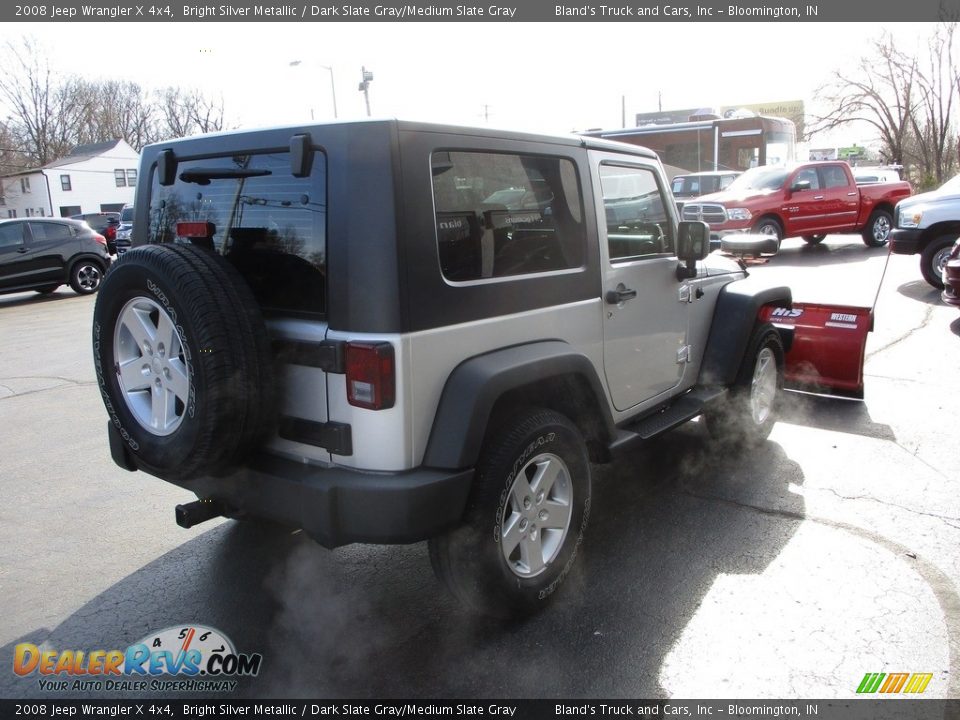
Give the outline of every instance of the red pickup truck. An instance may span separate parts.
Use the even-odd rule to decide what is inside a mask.
[[[683,220],[703,220],[710,224],[713,239],[735,232],[751,232],[776,236],[779,243],[783,238],[799,236],[812,245],[821,242],[828,233],[861,233],[865,245],[878,248],[886,243],[892,226],[893,210],[897,201],[912,194],[910,184],[904,181],[862,186],[856,184],[850,168],[845,162],[815,162],[788,166],[767,166],[750,169],[739,177],[724,191],[700,197],[694,202],[684,204],[682,214]]]

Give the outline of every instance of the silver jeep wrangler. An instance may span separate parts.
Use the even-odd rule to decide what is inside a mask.
[[[504,616],[533,611],[549,601],[574,564],[591,512],[591,464],[610,461],[618,451],[703,414],[712,433],[733,443],[757,443],[769,434],[783,377],[785,332],[757,319],[763,305],[791,306],[789,289],[756,287],[738,263],[709,251],[707,225],[678,221],[674,199],[657,156],[642,148],[585,137],[553,137],[392,121],[365,121],[229,133],[161,143],[144,148],[136,196],[132,247],[106,275],[94,310],[93,345],[96,372],[107,412],[111,453],[117,465],[157,476],[195,493],[198,500],[177,507],[177,521],[186,528],[217,515],[264,518],[301,528],[322,545],[428,542],[435,571],[457,597],[479,612]]]

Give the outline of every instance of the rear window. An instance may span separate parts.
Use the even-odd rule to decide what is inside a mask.
[[[433,153],[432,161],[433,184],[439,261],[444,278],[451,281],[470,281],[580,268],[584,261],[586,236],[580,190],[574,163],[569,158],[485,152],[445,151]]]
[[[177,236],[177,223],[209,223],[210,237],[194,238],[192,242],[210,247],[233,264],[245,278],[263,309],[283,313],[326,314],[326,166],[324,154],[316,151],[310,177],[298,178],[291,175],[289,152],[209,158],[178,163],[176,183],[171,186],[161,186],[155,172],[152,182],[149,216],[149,242],[191,242],[190,238]]]

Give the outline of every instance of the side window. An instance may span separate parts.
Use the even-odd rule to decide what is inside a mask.
[[[586,237],[582,201],[575,165],[570,159],[559,157],[451,150],[435,152],[431,159],[439,263],[444,277],[451,281],[468,281],[564,270],[581,267],[584,261]]]
[[[849,183],[846,174],[840,166],[825,166],[820,169],[824,189],[849,186]]]
[[[794,184],[805,181],[810,182],[810,190],[819,189],[820,185],[817,172],[815,168],[805,168],[798,172],[794,180]]]
[[[35,241],[57,241],[70,239],[72,236],[70,228],[68,225],[57,223],[36,223],[30,223],[30,230]]]
[[[738,176],[732,175],[726,175],[721,177],[720,185],[721,189],[725,189],[729,187],[736,178]]]
[[[21,244],[23,240],[23,232],[22,223],[18,222],[14,223],[8,223],[0,224],[0,248],[8,248],[17,246]]]
[[[607,238],[610,260],[614,261],[673,252],[674,246],[672,222],[666,209],[666,205],[655,175],[651,169],[602,164],[600,168],[600,176],[607,230]]]

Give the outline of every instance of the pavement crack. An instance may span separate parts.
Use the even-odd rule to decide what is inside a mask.
[[[10,377],[0,378],[0,380],[9,382],[18,380],[39,381],[58,381],[58,384],[47,387],[37,388],[16,392],[13,388],[8,385],[0,383],[0,388],[4,388],[11,393],[0,398],[1,401],[59,389],[66,387],[81,387],[96,384],[96,380],[79,380],[58,376],[12,376]]]
[[[796,512],[769,508],[711,495],[700,494],[685,488],[680,488],[680,492],[688,496],[707,501],[716,501],[768,515],[780,516],[791,519],[821,521],[818,517]],[[876,503],[908,512],[914,515],[928,517],[939,520],[953,527],[957,527],[953,522],[960,522],[960,518],[952,516],[926,512],[914,509],[895,503],[882,500],[869,495],[845,496],[830,488],[817,488],[817,490],[830,493],[842,500],[868,500]]]
[[[933,313],[933,306],[926,306],[924,316],[919,325],[912,328],[903,334],[892,340],[879,348],[872,350],[866,354],[866,360],[910,338],[916,332],[926,327],[932,319]]]

